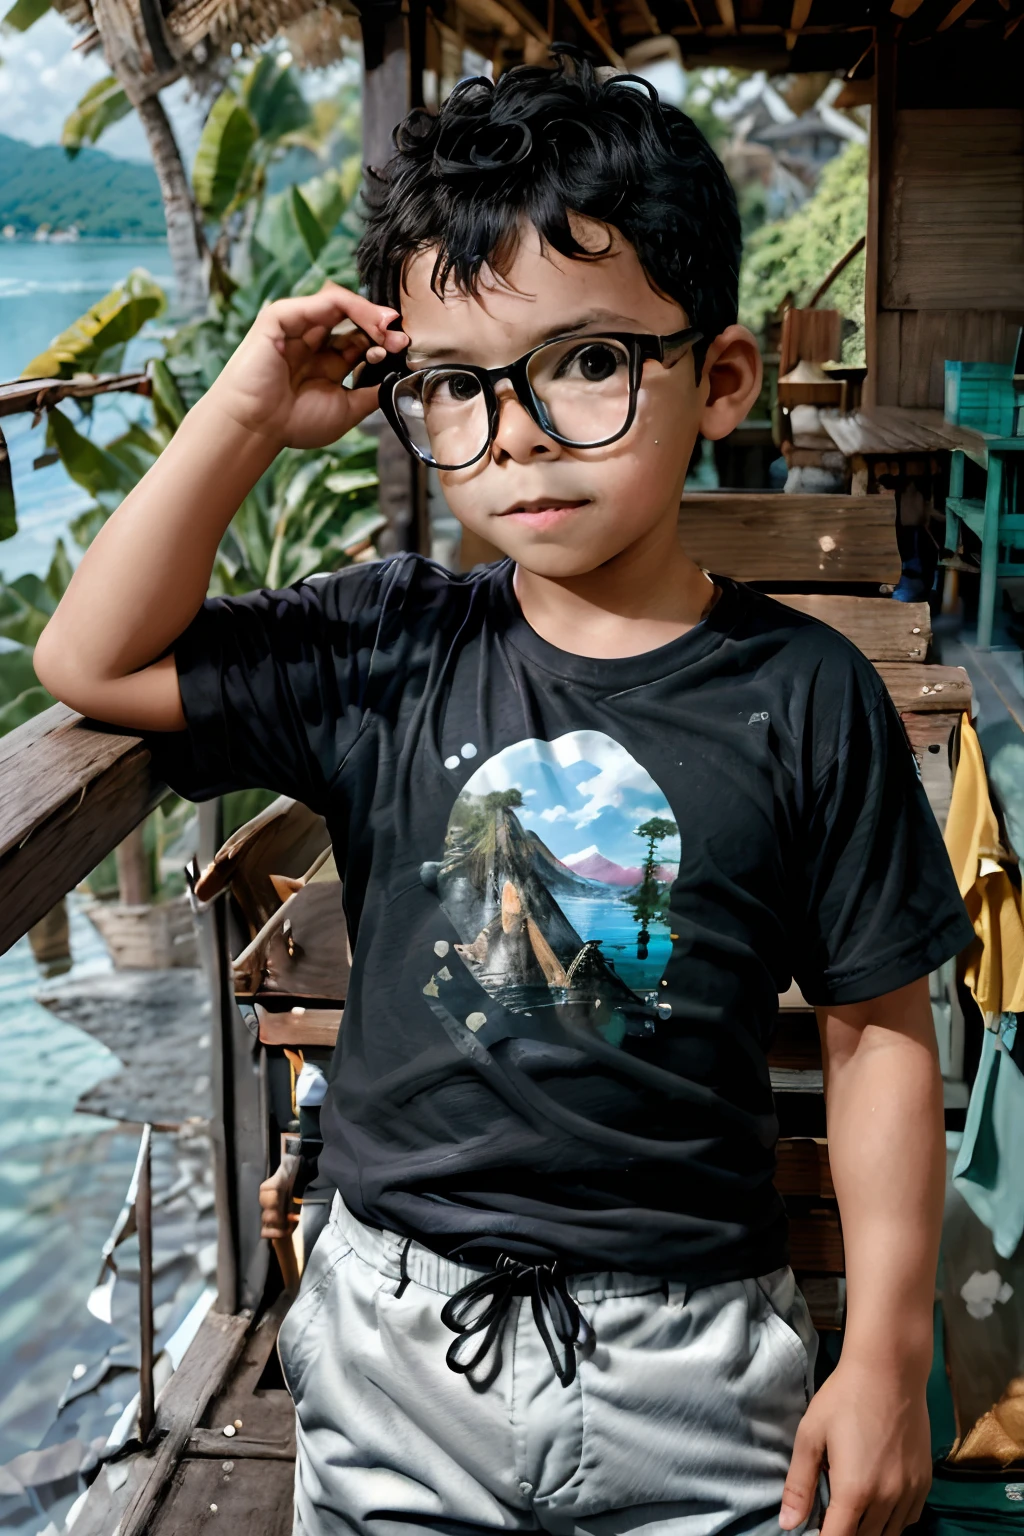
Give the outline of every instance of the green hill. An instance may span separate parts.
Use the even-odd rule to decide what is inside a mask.
[[[93,148],[83,148],[72,161],[60,146],[35,146],[0,134],[0,228],[11,224],[19,234],[31,234],[43,223],[55,229],[76,225],[83,236],[116,238],[163,238],[165,223],[156,174],[150,165],[121,160]]]

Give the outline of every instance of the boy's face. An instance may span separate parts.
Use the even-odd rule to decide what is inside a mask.
[[[671,368],[649,359],[644,366],[634,423],[623,437],[603,448],[569,448],[554,441],[535,423],[504,380],[498,387],[501,423],[488,455],[464,470],[439,472],[445,496],[460,523],[537,575],[560,579],[583,575],[638,546],[674,532],[685,473],[699,430],[712,439],[726,435],[750,409],[760,388],[760,363],[752,336],[735,325],[712,342],[699,386],[689,350]],[[554,335],[627,332],[669,335],[691,324],[680,305],[652,290],[633,247],[613,231],[611,253],[593,260],[570,259],[543,248],[535,228],[526,225],[512,269],[503,281],[484,271],[478,296],[463,295],[450,286],[442,301],[429,287],[436,251],[422,251],[408,264],[401,324],[410,338],[409,367],[424,367],[436,360],[500,368]],[[595,251],[607,245],[609,231],[586,220],[574,219],[576,238]]]

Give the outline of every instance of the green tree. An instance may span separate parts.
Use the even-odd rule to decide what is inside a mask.
[[[489,792],[484,798],[484,806],[489,811],[504,809],[516,810],[522,807],[524,803],[523,794],[517,786],[506,789]]]
[[[865,230],[867,214],[867,148],[853,143],[823,169],[815,194],[789,218],[762,225],[748,240],[740,273],[740,320],[756,333],[763,333],[767,320],[790,294],[797,305],[805,304],[830,270]],[[864,362],[864,253],[852,260],[830,289],[822,303],[839,310],[853,327],[843,346],[843,362]]]
[[[657,845],[665,839],[677,835],[678,828],[676,823],[666,818],[651,817],[635,829],[635,834],[645,840],[647,845],[640,883],[630,898],[634,919],[639,925],[637,937],[637,959],[647,959],[650,937],[649,926],[652,921],[665,922],[667,918],[665,909],[666,897],[662,882],[658,879]]]

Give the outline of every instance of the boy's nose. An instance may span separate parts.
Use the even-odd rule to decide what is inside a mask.
[[[542,455],[557,455],[560,446],[545,434],[516,396],[508,380],[502,380],[497,389],[498,409],[498,426],[492,445],[492,456],[498,462],[507,459],[523,462]]]

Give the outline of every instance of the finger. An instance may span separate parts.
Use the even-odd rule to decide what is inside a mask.
[[[821,1528],[821,1536],[858,1536],[858,1530],[864,1510],[864,1502],[859,1500],[846,1501],[836,1496],[834,1489]]]
[[[356,426],[378,408],[379,385],[360,389],[356,387],[346,389],[346,399],[349,409],[349,428]]]
[[[899,1536],[907,1526],[916,1522],[921,1512],[916,1510],[917,1498],[916,1493],[910,1492],[897,1501],[896,1505],[890,1513],[883,1527],[883,1536]],[[923,1508],[923,1497],[921,1503]]]
[[[382,340],[390,323],[397,318],[397,310],[370,303],[368,299],[332,283],[326,283],[316,294],[278,300],[261,312],[261,319],[270,329],[272,335],[290,339],[302,337],[315,326],[322,326],[329,330],[343,319],[349,318],[372,338]]]
[[[351,370],[350,364],[342,355],[329,351],[316,354],[310,361],[304,372],[306,380],[321,378],[340,385]]]
[[[857,1536],[882,1536],[889,1528],[901,1504],[901,1498],[879,1493],[868,1501],[862,1513]],[[899,1526],[895,1532],[890,1532],[890,1536],[898,1536]]]
[[[779,1521],[782,1530],[791,1530],[806,1520],[811,1512],[818,1481],[825,1442],[805,1417],[797,1428],[789,1471],[783,1493]]]

